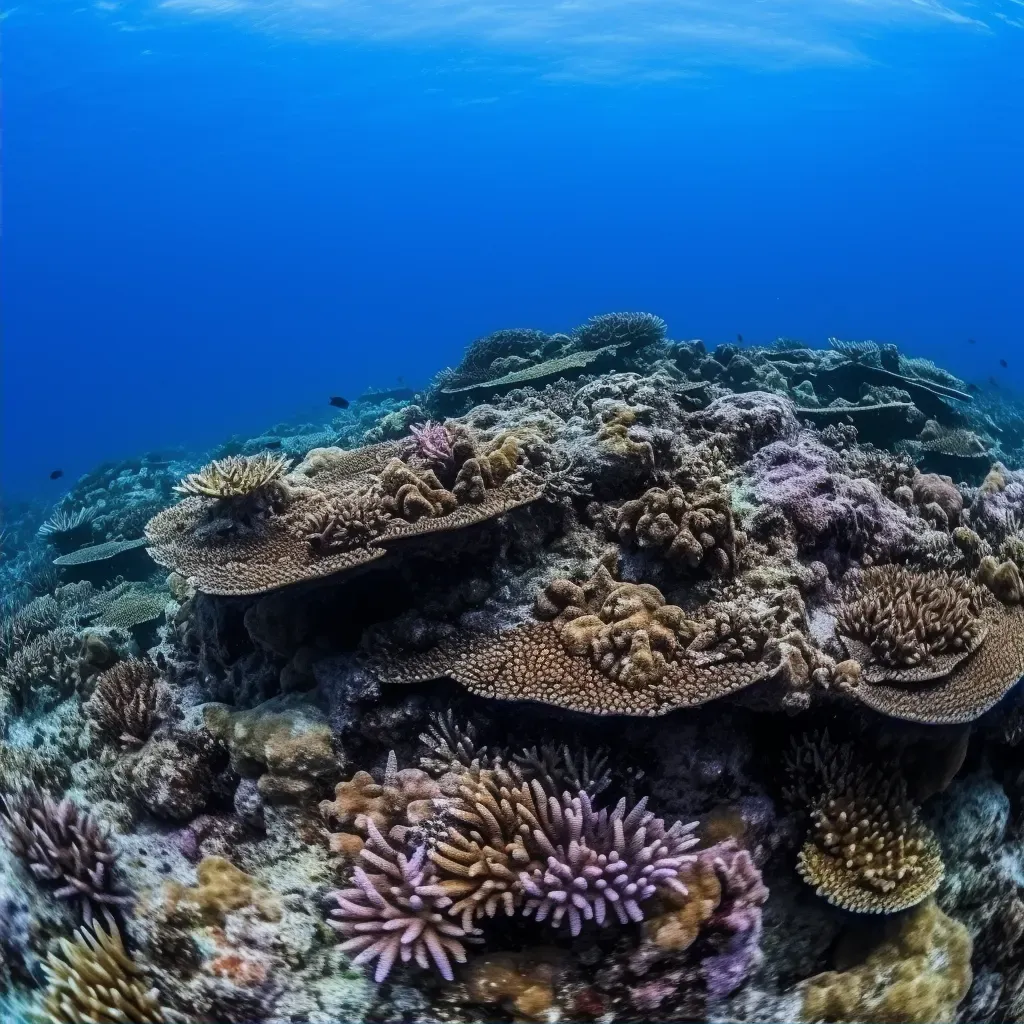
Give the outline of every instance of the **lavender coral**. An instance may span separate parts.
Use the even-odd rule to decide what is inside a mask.
[[[417,456],[429,465],[439,468],[450,468],[454,461],[454,454],[451,435],[442,423],[428,420],[422,424],[410,426],[410,433],[415,446],[414,451]]]
[[[463,941],[468,932],[441,912],[449,901],[428,893],[436,875],[425,846],[420,845],[407,854],[389,843],[372,822],[367,821],[368,840],[359,856],[377,872],[370,874],[358,865],[354,871],[355,887],[337,891],[332,895],[338,905],[331,913],[329,924],[345,938],[340,949],[355,954],[353,964],[376,962],[374,978],[379,983],[386,978],[396,961],[414,961],[425,970],[432,964],[447,981],[454,978],[451,959],[463,964],[467,958]]]
[[[604,926],[611,912],[622,924],[644,920],[642,905],[662,886],[685,895],[686,888],[677,876],[689,859],[684,853],[698,841],[692,834],[695,824],[685,826],[678,822],[667,829],[662,820],[647,810],[645,797],[628,813],[623,798],[609,815],[607,810],[595,811],[587,793],[546,798],[538,782],[531,786],[540,816],[535,820],[524,805],[519,809],[546,864],[520,875],[526,898],[523,912],[540,922],[550,919],[555,928],[566,920],[572,935],[578,935],[585,920]]]

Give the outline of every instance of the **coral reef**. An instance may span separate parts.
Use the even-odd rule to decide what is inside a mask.
[[[1024,418],[1008,390],[997,397],[889,344],[672,340],[653,314],[610,313],[563,333],[503,329],[472,342],[461,362],[422,387],[374,389],[318,418],[271,424],[202,452],[151,453],[95,467],[49,505],[5,506],[0,555],[0,1012],[39,1020],[214,1021],[230,1024],[427,1021],[1007,1021],[1024,1019],[1022,692],[1024,665]]]

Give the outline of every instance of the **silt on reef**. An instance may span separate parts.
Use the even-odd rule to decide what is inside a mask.
[[[367,1021],[1024,1021],[1024,814],[1024,694],[1024,473],[1011,401],[977,411],[966,386],[934,365],[872,342],[749,346],[671,340],[659,317],[621,312],[557,334],[517,328],[482,337],[424,390],[368,392],[327,422],[282,424],[207,452],[109,463],[82,477],[56,507],[7,515],[0,576],[0,983],[8,1013],[51,1022],[75,1018],[279,1024]]]

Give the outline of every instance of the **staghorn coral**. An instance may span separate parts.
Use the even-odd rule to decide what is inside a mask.
[[[883,937],[860,963],[847,969],[817,975],[800,985],[803,1020],[812,1022],[900,1021],[906,1024],[929,1024],[956,1019],[956,1008],[966,995],[971,983],[971,938],[963,925],[945,915],[930,899],[909,914],[896,918]]]
[[[939,570],[917,574],[901,566],[889,565],[865,569],[847,592],[836,613],[837,629],[848,655],[861,663],[863,681],[870,683],[887,682],[918,683],[946,676],[958,663],[975,651],[985,638],[988,627],[982,616],[985,603],[982,593],[965,576]]]
[[[126,746],[140,747],[151,735],[167,708],[167,693],[158,681],[153,663],[145,659],[131,658],[116,664],[98,676],[92,695],[83,707],[86,716],[106,738]]]
[[[42,967],[48,982],[39,1007],[41,1020],[49,1024],[168,1024],[181,1018],[162,1006],[157,988],[147,986],[145,976],[125,950],[118,929],[112,926],[108,932],[96,922],[91,929],[76,929],[74,942],[60,939],[60,956],[51,951]]]
[[[38,535],[52,544],[62,554],[66,554],[82,546],[91,539],[93,532],[93,524],[98,512],[95,508],[84,506],[73,511],[58,509],[38,528]]]
[[[90,924],[97,912],[111,922],[113,911],[130,903],[132,899],[121,890],[117,877],[116,856],[105,831],[96,820],[67,798],[58,802],[47,793],[30,784],[14,792],[0,796],[0,819],[9,849],[22,861],[37,881],[55,889],[54,897],[78,903],[85,924]]]
[[[614,528],[620,540],[634,542],[638,547],[653,549],[681,570],[705,569],[713,574],[723,576],[732,574],[736,571],[737,553],[744,540],[743,534],[736,529],[728,494],[720,480],[712,477],[694,493],[688,494],[677,486],[669,489],[651,488],[640,498],[626,503],[616,513]]]
[[[428,420],[423,423],[410,425],[410,433],[414,446],[414,454],[428,466],[442,470],[451,467],[454,461],[454,455],[451,434],[443,423]]]
[[[609,346],[625,346],[637,349],[665,341],[666,325],[662,319],[651,313],[610,313],[593,317],[585,324],[573,329],[572,338],[587,349],[601,348]]]
[[[331,911],[329,923],[344,939],[340,947],[343,951],[356,954],[353,964],[375,963],[374,980],[383,982],[398,959],[405,963],[414,960],[423,970],[432,965],[448,981],[454,978],[451,962],[464,963],[466,959],[464,940],[473,935],[442,913],[446,900],[428,893],[435,876],[425,846],[418,846],[409,855],[389,843],[371,821],[367,823],[368,841],[360,853],[361,860],[374,872],[369,874],[361,865],[353,870],[354,887],[336,891],[331,895],[338,906]]]
[[[220,499],[247,498],[258,495],[269,497],[282,485],[283,478],[292,464],[287,456],[278,453],[264,452],[250,456],[231,456],[211,462],[196,472],[185,477],[174,489],[178,494]]]

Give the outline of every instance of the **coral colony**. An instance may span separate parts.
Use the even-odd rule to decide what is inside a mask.
[[[338,1021],[1024,1021],[1024,697],[1024,438],[1024,415],[1010,400],[971,390],[939,367],[874,342],[746,346],[671,340],[655,315],[603,315],[566,334],[506,329],[481,339],[422,391],[382,391],[332,405],[330,424],[281,425],[196,457],[182,452],[102,466],[78,481],[57,507],[5,516],[0,571],[0,974],[5,1020],[327,1024]]]

